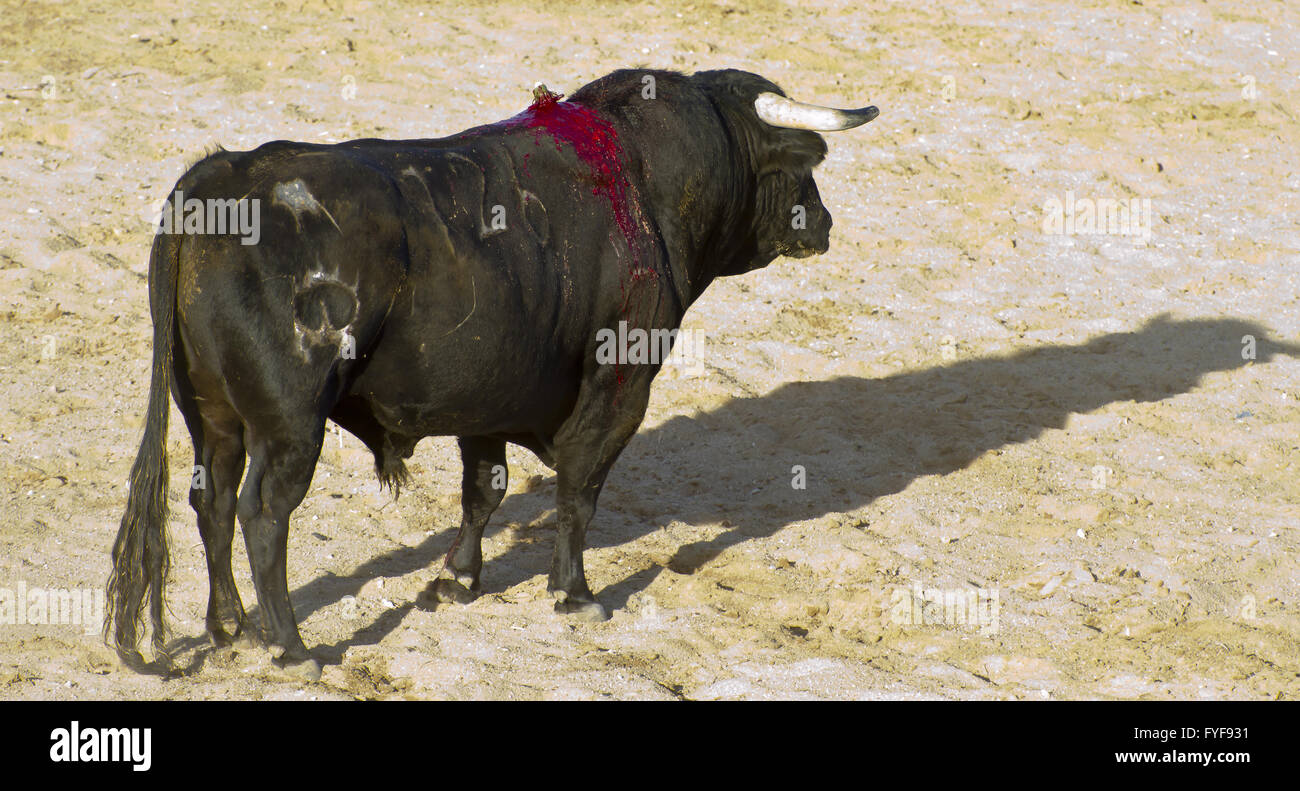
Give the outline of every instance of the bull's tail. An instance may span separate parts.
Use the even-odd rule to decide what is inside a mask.
[[[155,238],[150,257],[149,288],[154,328],[151,384],[144,434],[130,474],[127,504],[112,551],[113,567],[107,584],[104,638],[110,639],[124,663],[140,671],[148,670],[137,648],[144,624],[143,609],[148,598],[154,651],[158,671],[170,671],[171,659],[165,649],[166,632],[164,587],[170,563],[166,534],[168,510],[168,470],[166,448],[175,329],[175,312],[181,235],[160,233]]]

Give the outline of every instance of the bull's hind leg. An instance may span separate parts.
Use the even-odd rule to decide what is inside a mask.
[[[480,595],[482,562],[481,541],[484,529],[490,517],[503,499],[506,485],[505,441],[486,437],[460,437],[459,442],[463,465],[462,492],[462,521],[459,532],[446,557],[444,568],[417,598],[417,605],[427,609],[434,607],[439,602],[469,603]]]
[[[286,562],[290,513],[301,503],[308,489],[323,441],[324,421],[323,416],[312,426],[301,426],[298,421],[283,420],[274,437],[253,435],[249,439],[249,470],[238,499],[237,512],[242,527],[259,604],[264,637],[270,649],[278,654],[274,661],[280,667],[313,680],[320,679],[321,667],[308,652],[300,636],[288,593]]]
[[[176,372],[173,381],[175,399],[189,430],[195,451],[195,470],[190,483],[190,504],[196,514],[199,533],[203,541],[209,577],[209,600],[205,627],[213,645],[219,648],[228,646],[245,631],[245,613],[231,569],[231,550],[234,532],[236,500],[245,460],[242,421],[222,395],[221,388],[200,372],[196,375],[185,361],[192,352],[186,346],[178,344]]]
[[[214,647],[227,647],[245,631],[245,613],[231,570],[231,553],[235,524],[236,500],[245,460],[242,425],[232,411],[225,409],[215,416],[207,401],[198,432],[192,432],[196,451],[196,464],[200,469],[191,481],[190,502],[197,515],[198,528],[204,544],[210,587],[205,627]]]

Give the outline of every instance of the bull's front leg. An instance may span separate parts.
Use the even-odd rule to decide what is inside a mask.
[[[648,376],[636,386],[630,382],[620,389],[591,387],[584,396],[595,392],[595,397],[580,398],[578,407],[558,437],[556,453],[558,533],[547,588],[556,600],[555,612],[597,623],[609,619],[608,611],[593,595],[586,580],[583,557],[587,529],[594,514],[597,500],[610,469],[639,426],[648,403],[650,380]]]
[[[486,437],[460,437],[459,442],[463,465],[462,494],[462,521],[459,532],[448,553],[442,570],[417,598],[417,605],[431,610],[438,602],[468,604],[481,594],[481,574],[482,564],[481,539],[489,518],[502,501],[507,485],[505,441]]]
[[[561,470],[558,476],[557,508],[559,527],[547,589],[556,600],[555,612],[598,623],[610,617],[605,607],[595,599],[587,583],[583,561],[586,532],[594,512],[598,495],[603,483],[604,474],[599,481],[583,480],[583,476],[569,477]]]

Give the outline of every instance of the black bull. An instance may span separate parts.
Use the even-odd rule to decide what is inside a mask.
[[[282,667],[314,677],[321,671],[301,640],[287,590],[286,549],[290,514],[306,496],[329,418],[356,436],[374,453],[379,479],[395,489],[406,479],[403,461],[426,435],[457,435],[464,466],[461,527],[441,572],[420,597],[422,603],[471,601],[480,591],[481,533],[505,491],[493,474],[504,468],[506,441],[526,447],[557,472],[558,535],[548,582],[557,611],[597,621],[608,616],[586,583],[582,556],[587,528],[608,471],[642,421],[659,358],[645,365],[596,358],[597,345],[610,329],[677,330],[686,310],[714,278],[761,268],[782,254],[799,257],[826,252],[831,221],[810,173],[827,152],[818,130],[849,128],[875,117],[875,108],[842,112],[790,102],[775,84],[748,72],[618,72],[586,85],[565,102],[540,87],[529,109],[507,121],[432,140],[358,140],[330,146],[277,141],[250,152],[216,151],[178,180],[153,246],[148,276],[155,345],[145,433],[131,475],[127,508],[114,546],[105,631],[125,662],[138,670],[166,670],[164,582],[168,571],[166,430],[169,392],[186,420],[205,485],[190,487],[211,579],[206,628],[216,646],[254,637],[231,573],[231,552],[236,516],[242,525],[261,614],[261,634]],[[204,206],[235,207],[258,227],[204,228]],[[150,668],[137,651],[147,601],[157,662]]]

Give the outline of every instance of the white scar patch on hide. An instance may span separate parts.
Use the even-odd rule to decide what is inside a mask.
[[[288,182],[283,182],[276,184],[272,191],[272,201],[287,208],[293,213],[298,230],[302,231],[301,218],[302,213],[323,213],[341,234],[341,230],[332,216],[319,201],[315,199],[301,178]]]
[[[335,347],[337,356],[349,360],[356,359],[356,340],[351,331],[360,309],[358,294],[358,284],[349,285],[333,276],[316,270],[303,273],[301,282],[295,285],[294,331],[298,355],[306,362],[310,362],[312,349],[318,347]],[[336,327],[333,322],[337,317],[330,314],[322,301],[317,305],[325,311],[323,323],[316,327],[304,326],[296,305],[297,297],[322,287],[340,289],[348,293],[352,299],[349,322],[341,327]],[[323,266],[318,258],[317,267]]]

